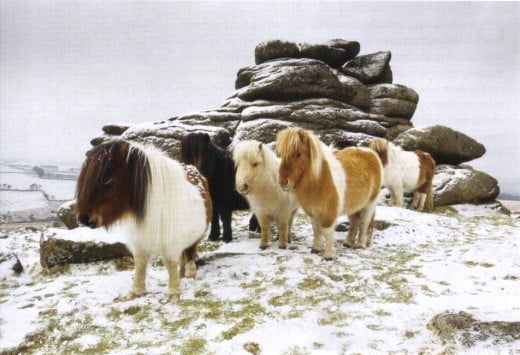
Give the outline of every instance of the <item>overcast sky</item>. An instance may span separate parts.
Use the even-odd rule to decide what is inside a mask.
[[[100,135],[102,126],[109,123],[155,121],[195,111],[217,108],[234,90],[237,69],[254,64],[254,48],[259,42],[271,39],[282,39],[297,42],[322,43],[334,38],[360,41],[362,55],[390,49],[394,82],[411,87],[419,93],[420,101],[412,122],[417,127],[440,124],[462,131],[485,145],[488,151],[486,155],[470,164],[508,184],[520,182],[519,152],[520,106],[520,3],[462,2],[396,2],[145,2],[79,1],[64,2],[44,1],[1,1],[0,17],[0,159],[81,164],[91,138]]]

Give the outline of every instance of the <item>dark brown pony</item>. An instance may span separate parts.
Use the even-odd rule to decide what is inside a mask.
[[[214,241],[218,240],[220,233],[219,217],[222,222],[223,230],[223,240],[229,243],[232,239],[232,233],[231,222],[232,212],[236,210],[245,210],[249,209],[249,205],[246,199],[237,192],[235,188],[235,165],[230,152],[220,148],[211,142],[208,134],[204,133],[191,133],[183,137],[181,144],[181,161],[186,164],[190,164],[195,165],[208,181],[213,203],[213,217],[211,223],[211,229],[208,239]],[[259,230],[258,222],[254,214],[249,221],[249,229],[255,231]]]
[[[177,300],[180,296],[179,268],[185,271],[185,277],[196,277],[195,257],[197,244],[207,231],[212,215],[212,204],[206,179],[192,166],[184,166],[178,162],[169,158],[161,151],[152,147],[138,145],[121,140],[113,140],[93,148],[88,152],[78,179],[76,194],[76,211],[81,222],[90,227],[108,227],[121,220],[129,225],[129,236],[127,243],[134,257],[135,263],[135,275],[129,298],[139,296],[145,292],[145,277],[147,262],[153,253],[161,256],[168,270],[170,278],[169,288],[171,300]]]

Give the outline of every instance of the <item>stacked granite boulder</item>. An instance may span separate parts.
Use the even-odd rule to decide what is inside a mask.
[[[393,83],[393,74],[390,66],[391,52],[386,51],[363,55],[359,55],[361,48],[359,42],[335,39],[323,44],[299,44],[292,42],[277,40],[260,43],[255,50],[255,65],[240,69],[235,80],[235,91],[219,108],[171,118],[163,121],[133,125],[123,125],[113,124],[103,127],[104,135],[93,140],[94,146],[111,137],[120,137],[127,140],[151,143],[165,150],[174,158],[178,158],[181,137],[190,132],[200,131],[208,133],[216,144],[225,148],[245,139],[255,139],[268,144],[273,142],[279,130],[292,126],[298,126],[315,131],[325,143],[342,147],[364,144],[373,137],[385,137],[408,150],[421,149],[432,154],[439,167],[439,176],[434,181],[437,205],[492,200],[499,194],[496,180],[486,174],[458,164],[464,163],[482,156],[485,152],[485,147],[468,136],[447,127],[433,126],[419,130],[414,128],[411,122],[419,100],[419,95],[411,88]],[[472,189],[480,192],[468,199],[464,193],[453,193],[452,189],[460,189],[463,184],[448,184],[445,180],[472,175],[477,186]]]

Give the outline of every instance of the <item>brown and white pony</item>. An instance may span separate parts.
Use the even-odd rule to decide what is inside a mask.
[[[311,218],[313,227],[314,237],[312,252],[321,252],[323,248],[322,236],[325,238],[324,258],[329,260],[335,257],[333,234],[339,215],[347,215],[351,225],[344,245],[348,247],[354,247],[365,248],[371,244],[376,203],[382,180],[382,168],[380,160],[374,152],[365,148],[348,148],[336,151],[319,140],[312,132],[296,127],[292,127],[279,132],[277,136],[276,147],[281,159],[281,163],[279,171],[279,185],[286,190],[294,190],[300,205]]]
[[[432,184],[435,168],[435,162],[429,153],[419,150],[413,152],[404,150],[383,138],[376,138],[369,141],[369,147],[377,153],[381,160],[384,170],[384,174],[383,185],[387,187],[390,193],[393,202],[397,207],[402,207],[403,203],[403,193],[406,191],[413,191],[413,197],[411,208],[422,211],[426,208],[427,211],[433,211],[433,193]]]
[[[102,226],[107,228],[119,221],[127,221],[130,227],[127,244],[134,257],[135,269],[133,284],[128,297],[132,298],[142,295],[145,291],[145,279],[147,263],[152,254],[161,256],[169,274],[169,291],[171,300],[178,300],[180,296],[180,285],[179,272],[184,270],[186,277],[195,277],[196,270],[195,261],[197,243],[205,236],[212,215],[211,200],[206,180],[193,166],[183,166],[178,162],[167,157],[165,153],[153,147],[140,145],[121,140],[113,140],[97,146],[88,151],[78,179],[76,194],[76,212],[81,222],[93,228]]]
[[[265,249],[268,245],[271,231],[270,224],[272,219],[277,223],[279,248],[283,249],[287,248],[287,243],[291,241],[291,229],[294,216],[298,208],[298,203],[293,193],[285,191],[278,185],[278,172],[280,160],[272,150],[260,142],[253,140],[247,140],[238,143],[233,150],[233,157],[236,168],[236,190],[247,199],[260,224],[261,234],[260,248]]]

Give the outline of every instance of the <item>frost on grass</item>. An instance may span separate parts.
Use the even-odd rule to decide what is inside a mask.
[[[0,241],[0,253],[15,252],[25,269],[19,276],[4,273],[0,277],[0,352],[47,353],[104,353],[255,354],[265,353],[300,354],[321,352],[342,353],[389,353],[495,352],[505,353],[520,347],[517,326],[512,324],[520,319],[520,307],[517,303],[520,271],[518,232],[520,221],[502,215],[487,206],[465,206],[440,209],[431,215],[392,207],[378,207],[375,218],[387,227],[375,231],[373,246],[365,250],[346,249],[341,244],[346,231],[336,232],[337,260],[325,262],[320,255],[311,254],[312,232],[309,220],[301,213],[294,222],[293,241],[288,249],[280,250],[274,241],[262,252],[258,247],[258,239],[247,231],[249,215],[244,213],[235,214],[233,219],[235,240],[230,244],[202,242],[199,249],[200,256],[197,280],[182,279],[182,299],[177,303],[170,303],[167,296],[168,275],[159,258],[149,264],[146,295],[128,302],[122,297],[128,292],[133,274],[131,258],[45,269],[40,266],[39,245],[41,234],[83,240],[85,231],[24,230],[11,233]],[[476,321],[462,331],[440,315],[456,314],[467,314]],[[110,234],[98,232],[101,239],[113,238]]]

